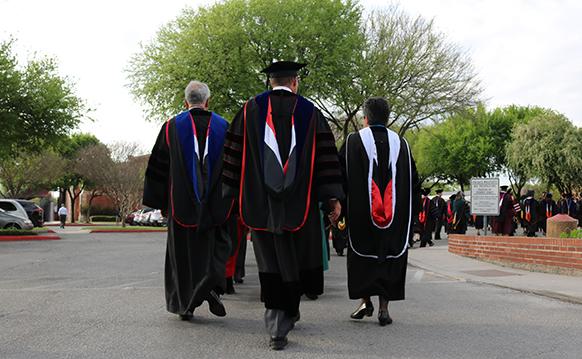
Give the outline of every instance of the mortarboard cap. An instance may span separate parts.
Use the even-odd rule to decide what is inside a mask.
[[[296,76],[299,71],[307,65],[304,63],[299,63],[292,61],[278,61],[272,63],[260,72],[265,73],[271,78],[275,78]]]
[[[509,187],[508,185],[501,185],[500,188],[502,191],[507,191]]]
[[[443,191],[443,189],[437,189],[435,192],[438,194],[442,193]]]

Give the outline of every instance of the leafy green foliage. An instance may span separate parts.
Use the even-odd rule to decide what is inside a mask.
[[[51,150],[40,153],[23,154],[15,157],[7,158],[0,162],[0,195],[6,198],[29,198],[39,193],[48,189],[52,189],[54,184],[64,175],[65,165],[64,161],[55,153]]]
[[[59,76],[56,62],[51,59],[32,60],[21,69],[12,52],[13,41],[0,43],[0,121],[2,128],[0,135],[0,160],[23,153],[39,152],[47,145],[51,145],[55,143],[77,126],[85,111],[85,106],[82,100],[75,95],[73,86],[68,79]]]
[[[131,92],[148,107],[147,114],[150,120],[166,119],[183,108],[183,89],[192,78],[208,83],[213,94],[211,108],[230,119],[246,100],[265,89],[265,76],[259,71],[274,60],[295,60],[308,63],[310,71],[301,74],[300,92],[314,101],[330,121],[336,133],[342,138],[350,131],[360,127],[357,117],[366,98],[372,96],[384,96],[390,100],[394,109],[391,124],[403,133],[429,119],[434,119],[472,104],[480,89],[468,57],[457,48],[446,42],[443,35],[434,30],[432,22],[411,18],[393,7],[363,18],[361,8],[356,2],[335,0],[229,0],[209,6],[185,11],[175,20],[162,28],[153,42],[144,46],[141,53],[135,55],[128,68]]]
[[[439,123],[422,129],[418,135],[413,153],[417,154],[416,163],[420,176],[424,178],[433,178],[458,183],[462,189],[469,183],[471,178],[484,176],[496,169],[496,149],[500,146],[494,141],[496,137],[494,133],[495,127],[491,123],[484,106],[480,105],[475,109],[469,109],[461,113],[456,114]]]
[[[548,111],[533,118],[527,122],[517,126],[512,133],[512,139],[507,148],[507,160],[510,167],[521,169],[527,178],[536,178],[549,184],[554,184],[561,192],[570,191],[581,184],[580,176],[582,149],[582,132],[578,129],[563,115],[556,112]]]
[[[582,229],[575,229],[569,232],[564,232],[560,234],[560,238],[567,238],[582,239]]]

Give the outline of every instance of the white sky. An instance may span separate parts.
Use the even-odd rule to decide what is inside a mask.
[[[166,0],[162,1],[110,0],[93,1],[55,0],[0,0],[0,42],[12,36],[17,39],[16,50],[23,61],[35,54],[54,57],[58,60],[61,73],[77,82],[78,94],[95,110],[90,115],[95,121],[84,121],[81,131],[94,133],[102,142],[128,141],[139,142],[147,151],[153,144],[160,125],[145,121],[141,106],[134,100],[125,86],[127,82],[125,71],[131,55],[139,51],[141,42],[146,43],[152,39],[160,26],[174,19],[184,7],[208,4],[209,0]],[[512,104],[545,106],[562,112],[578,125],[582,127],[582,0],[402,0],[399,6],[408,13],[434,19],[438,29],[444,32],[449,40],[455,42],[470,53],[485,90],[483,95],[490,107]],[[369,10],[390,3],[385,0],[361,1]]]

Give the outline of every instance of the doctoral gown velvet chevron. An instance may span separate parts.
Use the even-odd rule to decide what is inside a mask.
[[[326,203],[331,198],[343,199],[341,171],[333,134],[321,113],[312,103],[300,96],[284,90],[266,91],[248,101],[233,120],[227,136],[224,172],[225,195],[239,199],[240,218],[252,231],[253,246],[259,270],[262,294],[267,309],[284,310],[290,316],[296,315],[299,305],[299,298],[302,293],[319,294],[323,293],[323,237],[319,203]],[[272,111],[272,124],[269,123],[269,106]]]
[[[224,289],[225,281],[225,265],[230,252],[231,244],[225,225],[233,205],[233,201],[222,199],[222,168],[223,146],[228,123],[218,115],[199,109],[194,109],[181,113],[164,124],[151,154],[146,172],[143,202],[145,206],[161,209],[168,214],[168,227],[165,269],[165,287],[167,310],[172,313],[183,314],[193,310],[205,300],[210,290],[218,287]]]

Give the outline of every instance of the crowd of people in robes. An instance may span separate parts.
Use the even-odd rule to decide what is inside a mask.
[[[446,202],[442,197],[443,189],[438,189],[435,196],[430,198],[431,190],[427,188],[422,190],[421,209],[414,228],[420,239],[420,247],[430,246],[434,245],[432,239],[440,240],[442,227],[447,234],[466,234],[468,227],[473,225],[477,235],[481,235],[481,231],[487,226],[496,235],[512,236],[521,234],[532,237],[546,234],[547,219],[559,214],[565,214],[577,220],[582,227],[582,198],[579,194],[563,193],[558,201],[554,200],[551,192],[544,192],[537,198],[534,190],[526,190],[522,196],[516,199],[509,185],[501,185],[500,189],[499,204],[499,215],[487,218],[489,223],[486,224],[483,215],[472,215],[470,203],[464,199],[464,193],[460,191],[450,196]],[[413,247],[415,242],[411,241],[408,247]],[[521,227],[522,232],[518,233]]]
[[[329,248],[326,227],[334,233],[333,247],[340,256],[347,250],[348,297],[360,301],[351,316],[356,321],[373,315],[372,297],[378,296],[378,323],[383,326],[392,323],[388,310],[388,302],[404,299],[408,247],[421,208],[420,185],[411,151],[406,140],[386,127],[391,105],[382,97],[369,98],[363,105],[362,129],[349,135],[338,153],[335,137],[321,111],[309,100],[299,95],[299,72],[305,65],[290,61],[278,61],[265,68],[271,89],[253,97],[244,104],[230,123],[218,114],[209,110],[210,89],[203,82],[191,81],[185,89],[185,110],[169,120],[162,126],[150,157],[145,177],[143,205],[160,209],[168,219],[168,229],[165,268],[165,289],[167,310],[189,321],[201,305],[206,302],[211,313],[218,316],[227,315],[220,295],[235,293],[235,283],[243,283],[247,238],[252,244],[258,268],[262,302],[265,307],[264,319],[271,349],[280,350],[286,347],[289,333],[300,319],[300,304],[302,295],[315,300],[322,292]],[[447,213],[445,201],[436,201],[440,219]],[[434,226],[440,228],[448,225],[444,219]]]
[[[579,225],[582,225],[582,198],[578,195],[566,192],[562,193],[561,197],[558,201],[554,200],[552,192],[543,192],[540,197],[536,197],[535,190],[528,190],[520,198],[516,198],[513,194],[510,186],[501,186],[500,201],[500,215],[494,218],[491,227],[493,232],[498,235],[511,236],[516,235],[521,227],[523,234],[530,237],[534,237],[540,234],[544,235],[546,231],[548,218],[549,219],[559,214],[564,214],[578,220]]]

